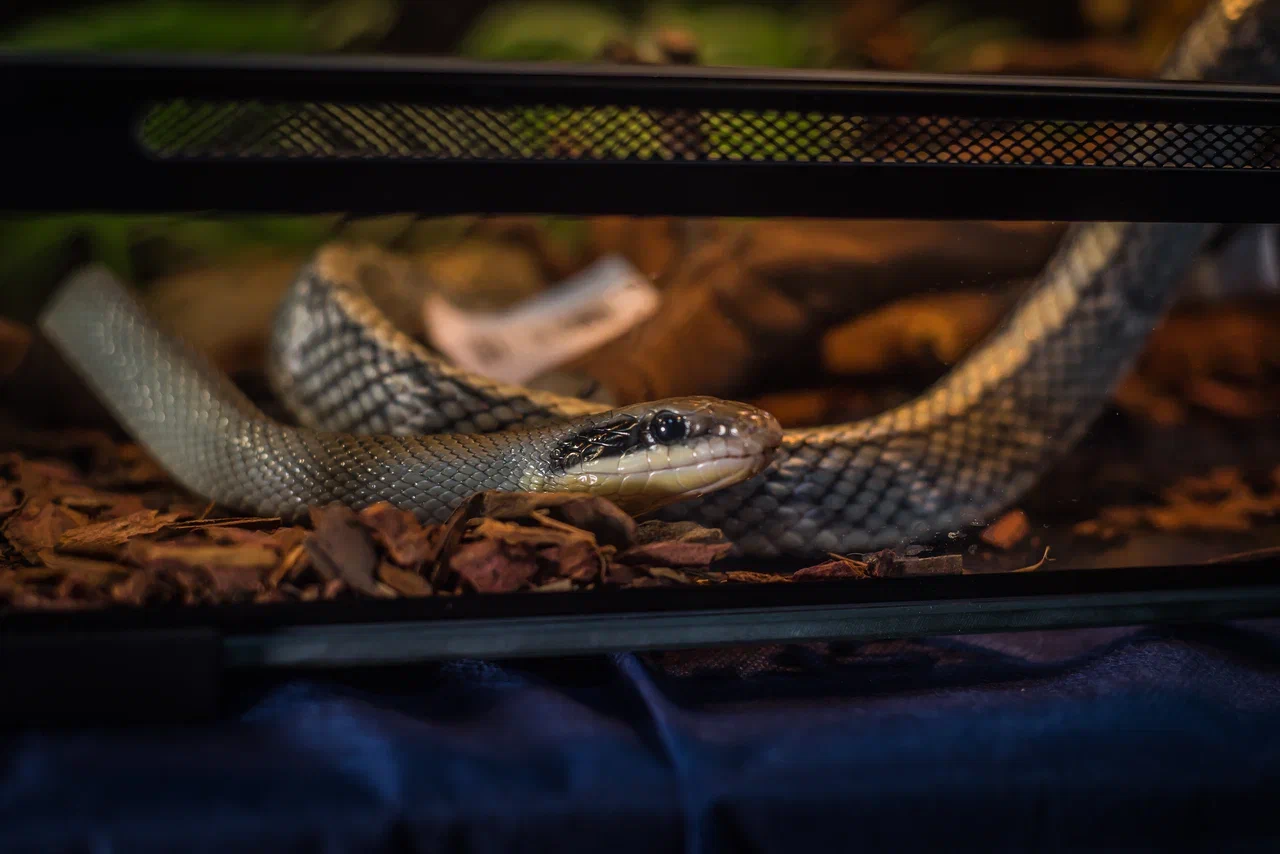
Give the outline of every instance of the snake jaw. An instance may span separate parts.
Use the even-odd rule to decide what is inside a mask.
[[[773,459],[782,441],[782,429],[770,413],[741,404],[701,397],[656,402],[607,413],[599,421],[564,438],[555,448],[551,470],[542,482],[541,488],[586,492],[607,497],[623,509],[637,515],[740,483],[761,472]]]

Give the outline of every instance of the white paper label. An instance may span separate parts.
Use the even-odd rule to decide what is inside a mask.
[[[567,362],[619,336],[656,312],[661,298],[656,288],[622,257],[609,255],[572,277],[506,311],[489,313],[463,311],[436,293],[427,298],[424,308],[426,331],[432,345],[460,368],[503,382],[520,384]]]

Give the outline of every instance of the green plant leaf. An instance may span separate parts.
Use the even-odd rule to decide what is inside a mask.
[[[644,21],[644,29],[652,35],[663,29],[676,28],[690,32],[698,42],[702,62],[708,66],[807,67],[814,64],[820,44],[818,23],[823,18],[805,9],[776,10],[762,5],[715,5],[704,7],[690,4],[660,3],[649,8]]]
[[[0,36],[0,44],[9,49],[62,50],[295,53],[337,49],[355,40],[386,31],[394,20],[396,7],[392,0],[338,0],[316,10],[293,0],[264,0],[252,3],[217,0],[130,0],[37,19]]]
[[[458,47],[462,56],[492,60],[586,61],[592,59],[609,40],[628,37],[628,25],[624,19],[597,4],[564,0],[528,0],[528,2],[503,2],[488,9],[473,26]]]

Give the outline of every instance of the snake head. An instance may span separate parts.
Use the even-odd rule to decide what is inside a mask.
[[[611,410],[584,421],[575,421],[573,429],[559,438],[552,450],[546,483],[564,491],[588,492],[608,498],[630,513],[638,514],[739,483],[759,473],[772,461],[782,439],[782,429],[770,413],[744,404],[707,397],[682,397],[663,400]]]

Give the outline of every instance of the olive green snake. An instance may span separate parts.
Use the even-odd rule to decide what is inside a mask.
[[[620,408],[496,382],[460,370],[392,326],[374,305],[340,252],[322,251],[302,270],[280,306],[272,334],[268,376],[298,427],[272,421],[197,354],[158,328],[126,291],[98,270],[76,276],[50,301],[41,328],[132,434],[181,483],[200,495],[246,512],[295,518],[316,504],[339,500],[356,507],[383,500],[439,522],[469,495],[482,490],[576,490],[606,495],[630,511],[721,528],[741,556],[761,558],[863,552],[930,540],[989,521],[1026,493],[1088,430],[1174,300],[1176,287],[1218,227],[1211,224],[1089,223],[1070,226],[1045,268],[996,330],[937,383],[909,402],[859,422],[782,431],[771,415],[741,404],[707,398],[685,398]],[[1264,83],[1279,80],[1280,1],[1214,0],[1184,35],[1164,65],[1164,78]]]

